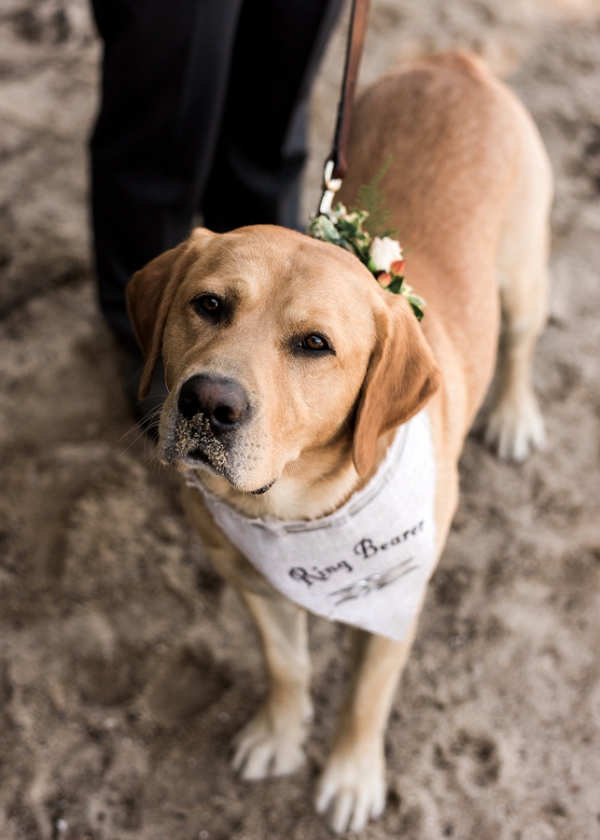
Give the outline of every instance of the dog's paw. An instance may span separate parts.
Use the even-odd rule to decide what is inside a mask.
[[[518,401],[508,400],[501,401],[492,411],[488,419],[484,442],[497,453],[498,457],[504,460],[523,461],[534,450],[544,448],[546,439],[543,419],[534,396],[530,393]]]
[[[332,830],[337,833],[349,831],[357,832],[362,830],[370,819],[380,817],[384,810],[386,796],[385,765],[382,747],[377,747],[359,755],[355,752],[331,756],[319,781],[315,801],[317,812],[321,814],[327,814],[327,821]]]
[[[305,760],[304,752],[302,746],[305,735],[304,725],[284,721],[274,722],[267,706],[265,706],[257,714],[238,734],[233,741],[235,750],[232,764],[233,768],[244,780],[255,780],[291,774],[301,767]]]

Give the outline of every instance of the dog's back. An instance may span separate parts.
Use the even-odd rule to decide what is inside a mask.
[[[451,53],[418,62],[385,76],[366,89],[357,103],[350,144],[349,171],[339,198],[352,207],[362,184],[368,184],[390,158],[390,164],[381,181],[406,258],[406,279],[429,303],[423,329],[441,367],[460,367],[464,389],[448,404],[461,437],[470,425],[489,385],[495,362],[500,318],[498,286],[502,294],[502,310],[507,317],[509,342],[515,323],[528,336],[527,363],[546,314],[546,272],[548,211],[552,193],[550,167],[539,134],[525,108],[507,87],[493,77],[478,58],[464,53]],[[543,437],[536,409],[532,411],[526,371],[513,370],[503,379],[520,380],[519,391],[528,391],[529,411],[522,408],[524,400],[502,394],[501,382],[497,402],[504,403],[503,417],[489,433],[490,443],[498,443],[501,455],[523,458]],[[500,441],[509,425],[512,442]]]

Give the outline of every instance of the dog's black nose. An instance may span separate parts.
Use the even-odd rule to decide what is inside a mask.
[[[212,430],[216,435],[232,430],[240,424],[248,412],[249,402],[245,390],[234,380],[228,378],[215,376],[208,374],[197,374],[185,381],[181,388],[178,400],[178,408],[183,417],[190,419],[201,413],[209,422]]]

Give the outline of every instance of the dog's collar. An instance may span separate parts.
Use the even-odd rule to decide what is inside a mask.
[[[333,209],[330,202],[342,183],[337,180],[335,189],[326,191],[318,212],[310,221],[307,232],[311,237],[341,247],[355,255],[371,272],[383,288],[391,293],[401,295],[406,298],[419,322],[424,316],[425,300],[406,283],[403,272],[405,262],[400,244],[395,237],[397,232],[390,227],[392,211],[384,207],[384,192],[378,185],[392,162],[390,156],[370,184],[361,186],[359,193],[359,206],[348,210],[339,202]],[[324,183],[328,184],[327,168]]]

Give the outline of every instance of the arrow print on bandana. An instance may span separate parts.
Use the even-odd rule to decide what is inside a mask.
[[[348,586],[330,593],[330,597],[342,596],[335,604],[336,607],[346,601],[363,597],[396,581],[418,568],[418,565],[409,565],[413,560],[412,556],[410,558],[384,572],[376,573],[360,580]]]

